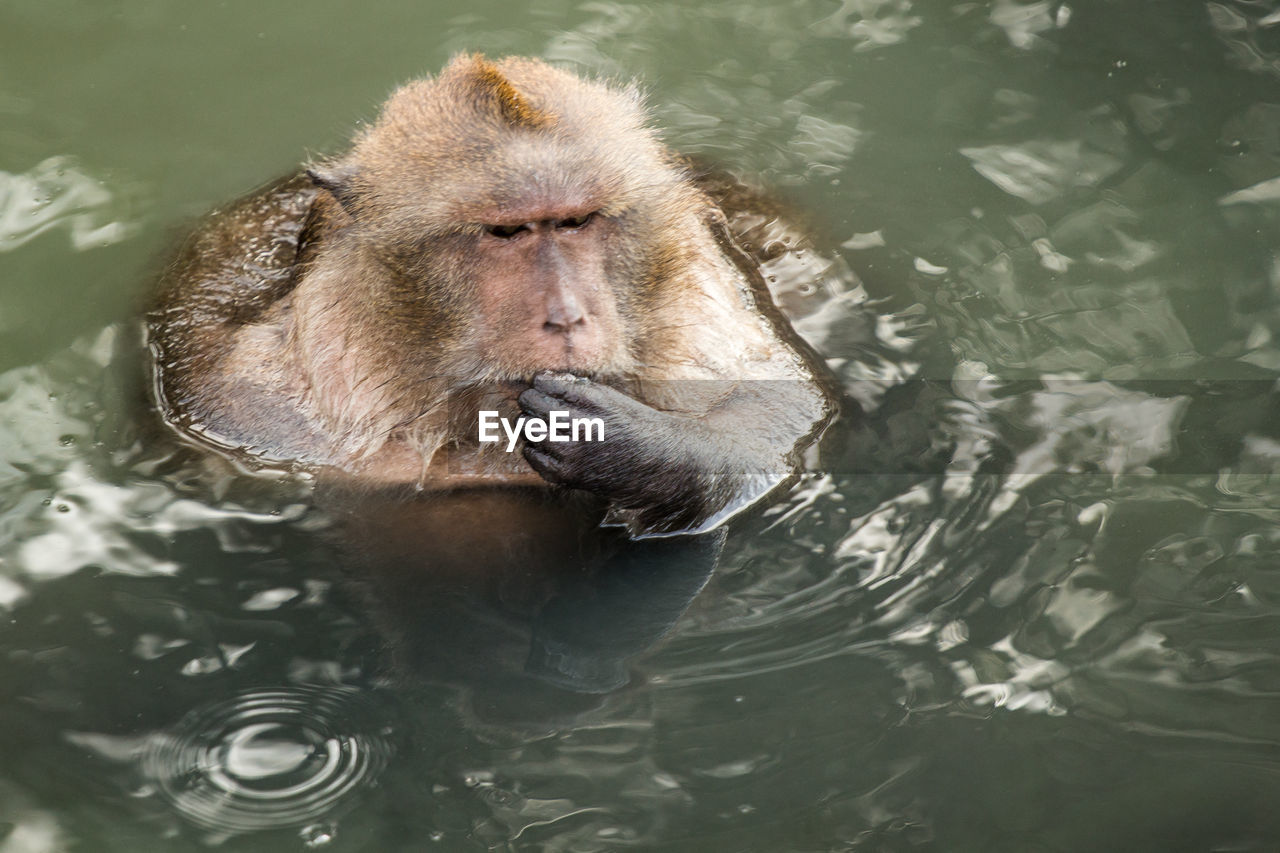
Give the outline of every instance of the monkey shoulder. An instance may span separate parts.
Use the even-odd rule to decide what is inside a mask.
[[[186,240],[163,273],[155,310],[150,317],[152,331],[168,343],[179,344],[193,332],[221,324],[250,324],[294,286],[300,247],[307,231],[318,191],[302,176],[294,175],[276,182],[210,214]]]
[[[153,352],[159,405],[165,418],[187,434],[216,445],[247,451],[260,458],[292,461],[323,456],[325,437],[296,404],[298,388],[286,357],[289,298],[300,277],[308,245],[316,231],[316,189],[303,175],[294,175],[275,182],[210,214],[182,245],[162,275],[158,296],[147,318],[148,341]]]

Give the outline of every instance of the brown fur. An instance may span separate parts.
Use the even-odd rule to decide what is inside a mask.
[[[471,58],[470,76],[474,81],[476,98],[488,98],[494,102],[505,120],[514,127],[536,129],[548,127],[554,123],[554,115],[533,108],[494,64],[477,54]]]
[[[806,362],[778,332],[749,272],[726,240],[723,214],[651,131],[637,91],[584,80],[535,60],[457,57],[437,76],[397,89],[347,155],[308,170],[312,182],[291,178],[215,215],[172,264],[150,325],[162,407],[175,425],[210,442],[278,461],[299,462],[373,482],[451,488],[471,482],[537,484],[552,476],[514,454],[477,452],[474,421],[457,415],[458,404],[498,400],[513,412],[515,395],[544,370],[566,371],[620,389],[648,407],[731,433],[734,452],[752,460],[745,470],[776,482],[795,449],[828,409]],[[661,447],[683,445],[678,423],[667,419]],[[785,380],[780,393],[763,393],[748,380]]]

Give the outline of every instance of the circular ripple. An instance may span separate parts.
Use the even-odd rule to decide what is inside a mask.
[[[203,827],[226,832],[243,832],[303,825],[332,814],[342,799],[374,777],[383,767],[391,751],[360,692],[351,689],[306,687],[250,691],[188,713],[168,735],[154,738],[142,761],[143,772],[155,781],[158,792],[183,817]]]

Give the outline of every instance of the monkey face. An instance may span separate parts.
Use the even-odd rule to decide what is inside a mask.
[[[526,205],[496,212],[475,236],[475,345],[491,359],[496,355],[505,373],[527,377],[542,370],[553,369],[589,375],[620,371],[627,364],[627,333],[621,318],[609,256],[609,245],[616,236],[616,222],[586,204]]]
[[[633,373],[652,297],[641,294],[663,278],[653,269],[683,244],[670,208],[685,212],[697,206],[683,171],[647,126],[637,92],[585,81],[538,63],[512,60],[499,67],[475,58],[452,64],[439,78],[400,89],[346,158],[308,170],[314,182],[332,195],[352,226],[347,236],[391,274],[368,284],[379,330],[396,325],[391,337],[430,354],[431,374],[468,382],[525,381],[545,369],[601,378]]]
[[[566,194],[526,196],[514,204],[489,202],[471,207],[449,231],[423,229],[410,222],[361,222],[351,235],[366,251],[380,259],[380,274],[365,278],[379,307],[383,334],[415,352],[429,352],[436,366],[432,374],[464,383],[526,381],[539,372],[551,370],[598,378],[621,375],[633,371],[636,330],[641,324],[636,314],[636,272],[645,253],[626,215],[600,209],[582,192],[565,201]]]

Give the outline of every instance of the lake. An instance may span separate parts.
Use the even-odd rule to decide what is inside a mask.
[[[1280,848],[1280,192],[1280,14],[1271,2],[802,0],[680,4],[435,2],[266,4],[10,0],[0,17],[0,852],[225,850],[1242,851]],[[296,477],[205,476],[148,422],[141,316],[164,260],[202,213],[342,146],[395,86],[468,51],[535,55],[582,73],[641,80],[669,144],[767,187],[811,221],[817,250],[779,250],[764,272],[845,395],[845,408],[789,494],[731,524],[725,541],[664,550],[618,544],[621,569],[548,581],[476,554],[476,578],[428,577],[397,557],[369,570],[330,540],[331,518]],[[398,527],[395,506],[374,511],[373,540]]]

